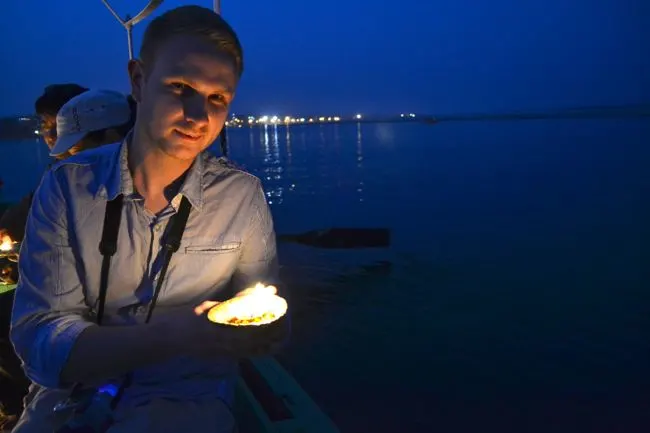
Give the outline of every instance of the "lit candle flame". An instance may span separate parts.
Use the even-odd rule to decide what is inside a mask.
[[[8,252],[12,250],[17,242],[12,241],[12,239],[7,235],[3,235],[1,239],[0,246],[0,251],[4,252]]]
[[[213,322],[234,326],[256,326],[268,324],[276,320],[285,315],[288,307],[285,299],[277,295],[277,288],[273,286],[266,286],[262,283],[258,283],[253,287],[245,289],[232,298],[213,307],[208,313],[208,319]]]
[[[277,295],[277,287],[270,285],[266,286],[262,283],[257,283],[254,287],[248,288],[243,290],[236,295],[237,297],[242,296],[256,296],[273,295]]]

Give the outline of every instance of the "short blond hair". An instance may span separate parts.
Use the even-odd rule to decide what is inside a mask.
[[[180,35],[197,36],[211,43],[220,51],[228,55],[235,65],[237,76],[241,77],[243,70],[243,50],[239,40],[234,30],[221,16],[210,9],[198,6],[183,6],[171,10],[154,19],[146,28],[140,50],[140,58],[146,64],[154,64],[156,51],[166,40],[173,36]]]

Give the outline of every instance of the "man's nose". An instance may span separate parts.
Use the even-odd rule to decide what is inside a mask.
[[[196,93],[185,99],[184,108],[184,114],[185,120],[198,126],[202,126],[208,124],[207,100],[197,93]]]

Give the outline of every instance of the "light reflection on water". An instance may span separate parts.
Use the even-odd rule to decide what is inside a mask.
[[[307,127],[298,125],[285,126],[272,125],[232,130],[228,132],[232,159],[263,180],[267,196],[279,225],[286,223],[294,230],[305,230],[317,228],[319,224],[355,224],[342,215],[338,221],[325,217],[321,223],[316,219],[309,222],[307,217],[312,218],[323,214],[323,207],[350,206],[350,197],[347,191],[354,191],[356,196],[354,202],[361,203],[364,199],[362,124]],[[346,143],[351,132],[355,136],[356,150],[349,149]],[[241,146],[244,136],[248,146]]]

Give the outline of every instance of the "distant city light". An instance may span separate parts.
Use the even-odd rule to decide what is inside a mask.
[[[320,123],[349,122],[357,122],[363,119],[366,121],[373,121],[373,116],[367,117],[359,113],[343,116],[337,115],[333,116],[303,117],[294,117],[290,115],[263,115],[258,117],[251,115],[238,115],[232,114],[225,123],[225,126],[240,128],[246,125],[250,127],[254,125],[275,126],[286,126],[298,124],[319,122]],[[391,118],[395,120],[400,118],[405,120],[417,118],[415,113],[401,113],[398,118],[396,115]],[[378,119],[385,119],[385,117],[378,117]],[[36,130],[34,134],[39,134]]]

